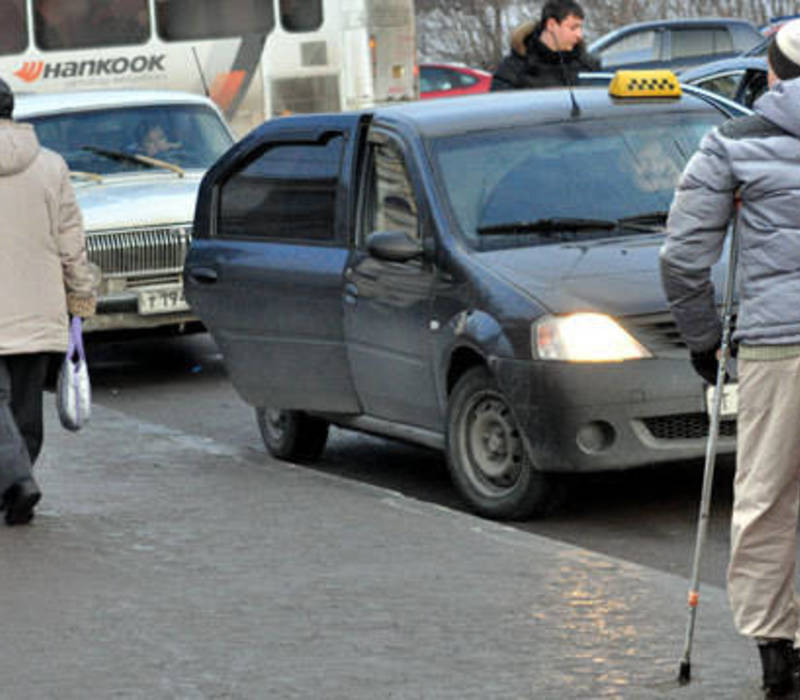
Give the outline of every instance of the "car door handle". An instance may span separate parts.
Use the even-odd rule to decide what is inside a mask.
[[[189,269],[189,277],[191,280],[201,284],[211,284],[216,283],[218,279],[218,272],[212,268],[200,267]]]

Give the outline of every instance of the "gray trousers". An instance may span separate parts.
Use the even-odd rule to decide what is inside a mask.
[[[42,403],[43,388],[50,358],[48,353],[25,354],[0,356],[0,496],[12,485],[29,476],[40,451],[43,438]]]
[[[743,634],[752,637],[798,639],[798,609],[795,592],[798,510],[800,496],[800,357],[781,360],[745,360],[740,357],[738,362],[739,398],[737,457],[731,537],[731,556],[728,571],[728,593],[737,629]]]

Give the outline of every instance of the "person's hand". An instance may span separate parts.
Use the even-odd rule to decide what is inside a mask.
[[[714,385],[717,381],[718,365],[719,361],[718,358],[720,346],[719,342],[714,346],[705,351],[697,352],[691,352],[690,355],[692,365],[696,373],[708,383]]]

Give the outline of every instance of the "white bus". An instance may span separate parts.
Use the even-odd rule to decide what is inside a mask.
[[[418,93],[413,0],[0,0],[0,75],[17,92],[47,92],[128,87],[176,89],[207,94],[220,106],[239,136],[266,119],[290,113],[348,110],[383,102],[417,99]]]

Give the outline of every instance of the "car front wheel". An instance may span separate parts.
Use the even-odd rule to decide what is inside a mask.
[[[275,457],[282,460],[308,462],[316,461],[323,452],[328,436],[329,425],[327,421],[304,413],[300,411],[283,410],[271,408],[256,408],[256,419],[265,447]]]
[[[466,372],[457,382],[449,399],[447,425],[447,461],[452,480],[467,501],[478,514],[497,519],[522,519],[546,513],[554,504],[555,494],[551,477],[535,469],[528,455],[516,421],[506,400],[490,373],[483,367],[476,367]]]

